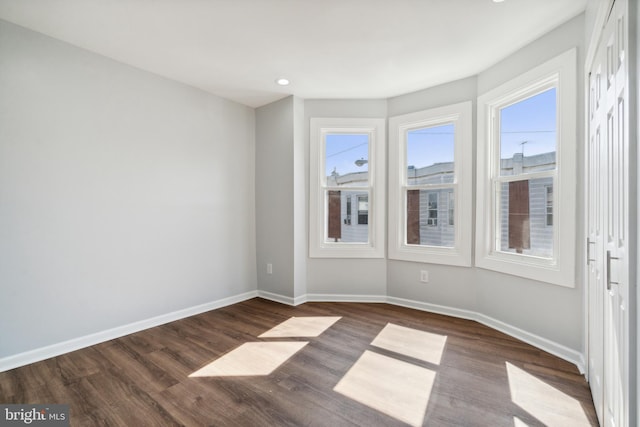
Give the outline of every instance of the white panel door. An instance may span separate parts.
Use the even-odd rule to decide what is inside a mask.
[[[603,391],[604,357],[604,281],[605,252],[604,237],[604,206],[603,195],[606,188],[606,171],[602,156],[606,151],[603,147],[603,132],[607,132],[603,128],[604,102],[601,89],[602,81],[602,61],[604,57],[599,50],[589,77],[589,116],[590,120],[588,144],[588,175],[587,183],[588,187],[587,196],[588,201],[587,222],[588,237],[586,243],[588,271],[588,328],[589,334],[588,375],[595,407],[600,424],[603,425]]]
[[[588,279],[589,315],[589,380],[600,423],[604,426],[628,426],[629,422],[629,314],[628,310],[629,280],[629,265],[628,252],[629,222],[628,207],[629,172],[628,71],[626,48],[628,41],[627,16],[627,0],[616,0],[602,34],[590,75],[588,191],[588,238],[587,242],[589,259]]]

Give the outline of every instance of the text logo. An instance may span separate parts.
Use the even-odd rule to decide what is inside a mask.
[[[69,427],[69,405],[65,404],[0,404],[0,427],[10,426]]]

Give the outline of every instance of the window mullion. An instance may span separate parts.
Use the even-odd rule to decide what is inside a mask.
[[[327,186],[323,187],[326,191],[359,191],[366,192],[366,191],[370,192],[373,188],[372,186]]]
[[[405,191],[410,189],[415,190],[431,190],[435,191],[438,190],[451,188],[455,189],[457,187],[457,183],[444,183],[442,184],[430,184],[410,185],[406,185],[402,187]]]

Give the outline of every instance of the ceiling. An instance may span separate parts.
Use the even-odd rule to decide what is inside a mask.
[[[584,11],[588,0],[509,0],[499,3],[487,0],[110,0],[0,0],[0,18],[108,57],[255,108],[292,94],[306,99],[331,98],[387,98],[477,74],[554,28]],[[284,76],[292,82],[288,87],[278,86],[274,80]]]

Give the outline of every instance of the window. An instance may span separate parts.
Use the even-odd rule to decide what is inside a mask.
[[[548,88],[536,88],[541,92],[532,94],[526,94],[510,105],[498,108],[495,112],[499,130],[497,134],[499,149],[499,170],[493,180],[500,194],[500,206],[496,210],[501,233],[500,245],[495,249],[502,252],[524,254],[548,259],[553,257],[553,233],[547,229],[546,196],[546,188],[551,185],[556,178],[557,112],[557,92],[555,86]]]
[[[428,226],[438,226],[438,193],[432,192],[427,193],[428,198],[427,207],[428,210],[427,223]]]
[[[368,224],[368,196],[364,195],[360,195],[358,198],[358,224],[363,225]]]
[[[310,140],[311,144],[310,161],[310,257],[384,257],[384,200],[385,166],[384,119],[334,119],[312,118],[310,125]]]
[[[471,102],[453,105],[391,118],[390,122],[389,179],[389,256],[394,259],[468,266],[471,264],[471,198],[472,139],[471,134]]]
[[[546,225],[549,226],[553,226],[553,185],[547,185],[546,188]]]
[[[448,194],[448,216],[449,226],[453,226],[455,222],[455,202],[454,193],[455,192],[451,191]]]
[[[478,167],[476,264],[481,267],[560,285],[573,286],[575,255],[575,206],[576,58],[574,49],[481,96],[478,100]]]

